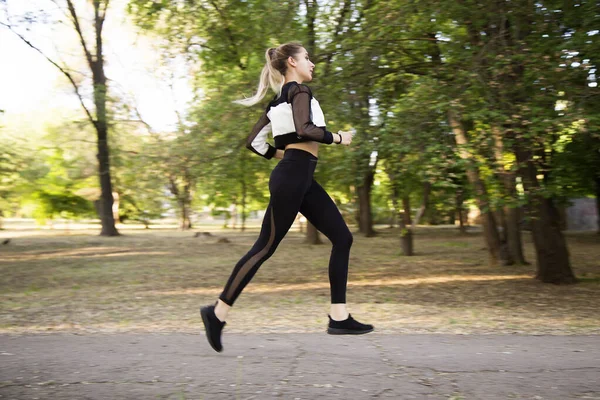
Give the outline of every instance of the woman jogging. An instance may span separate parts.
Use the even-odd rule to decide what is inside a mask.
[[[265,63],[256,95],[236,103],[251,106],[264,98],[269,86],[275,91],[276,95],[252,130],[247,140],[247,148],[268,159],[273,157],[282,159],[272,171],[269,183],[270,201],[265,214],[260,234],[252,249],[237,263],[216,304],[200,308],[209,344],[218,352],[222,351],[221,334],[230,308],[260,267],[275,251],[278,245],[290,228],[298,212],[302,213],[316,228],[329,238],[333,245],[329,265],[329,277],[331,292],[331,308],[327,333],[332,334],[361,334],[373,331],[373,326],[360,323],[352,318],[346,308],[346,294],[349,254],[353,238],[337,207],[327,193],[312,177],[316,166],[319,143],[349,145],[352,140],[352,133],[343,131],[332,133],[326,129],[325,119],[318,101],[313,97],[310,88],[302,83],[311,81],[314,67],[306,50],[298,43],[288,43],[275,48],[267,49]],[[267,141],[268,132],[272,132],[275,146],[270,145]]]

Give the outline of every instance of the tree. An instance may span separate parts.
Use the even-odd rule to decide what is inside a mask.
[[[491,128],[478,134],[479,144],[492,137],[494,129],[500,130],[504,147],[512,150],[516,159],[515,168],[522,182],[532,227],[532,233],[537,255],[537,278],[544,282],[559,283],[571,283],[575,281],[570,265],[566,242],[561,231],[556,203],[559,193],[552,190],[552,160],[557,139],[563,130],[572,123],[576,113],[557,113],[556,105],[563,93],[573,100],[577,98],[577,87],[582,87],[581,83],[573,86],[571,79],[581,82],[581,71],[566,71],[561,68],[561,55],[572,50],[573,42],[569,30],[579,31],[580,21],[586,21],[591,5],[583,2],[574,7],[549,1],[532,3],[524,1],[510,2],[499,1],[474,7],[463,2],[453,3],[449,9],[449,16],[464,27],[464,37],[467,49],[452,45],[448,58],[454,52],[457,60],[469,60],[472,68],[463,78],[467,84],[468,90],[456,100],[469,120],[477,122],[485,121]],[[479,151],[482,156],[486,151]]]
[[[109,121],[107,109],[107,80],[104,70],[104,58],[102,33],[110,0],[92,0],[93,18],[91,25],[94,46],[90,46],[90,42],[86,37],[86,20],[79,15],[73,0],[52,0],[55,5],[62,11],[69,20],[78,37],[87,65],[92,75],[91,85],[93,94],[94,112],[87,106],[84,98],[82,86],[72,74],[72,68],[60,64],[45,54],[23,35],[17,31],[18,27],[10,23],[10,15],[6,22],[0,22],[1,25],[11,30],[27,45],[41,54],[61,72],[70,82],[90,123],[94,126],[97,138],[98,175],[101,189],[100,216],[102,226],[100,236],[115,236],[119,234],[116,228],[112,210],[114,200],[110,170],[109,146],[108,141]],[[39,22],[35,18],[33,22]]]
[[[504,265],[510,265],[514,262],[508,250],[501,241],[497,226],[496,219],[493,213],[487,188],[483,180],[480,175],[480,170],[474,161],[476,158],[473,151],[469,149],[465,128],[453,111],[449,109],[448,114],[448,119],[453,131],[457,146],[458,145],[460,157],[465,161],[467,174],[470,183],[473,187],[476,195],[477,202],[483,218],[482,223],[489,256],[490,264],[495,265],[499,261]]]

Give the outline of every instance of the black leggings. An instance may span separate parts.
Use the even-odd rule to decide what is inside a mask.
[[[323,188],[312,178],[318,158],[305,151],[297,149],[290,149],[285,151],[284,157],[272,171],[269,183],[271,198],[264,217],[259,237],[251,249],[236,265],[220,297],[222,301],[231,306],[261,266],[274,252],[294,221],[298,212],[302,213],[316,228],[329,238],[333,245],[329,265],[329,275],[332,303],[345,303],[347,282],[349,253],[353,241],[353,237],[335,204]]]

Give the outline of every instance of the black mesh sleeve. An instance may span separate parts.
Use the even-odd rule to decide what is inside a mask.
[[[288,91],[288,100],[291,104],[295,128],[298,136],[310,140],[328,144],[333,143],[333,136],[331,132],[327,131],[325,127],[319,127],[314,124],[311,119],[311,104],[312,94],[309,88],[305,85],[293,84]]]
[[[248,137],[246,143],[247,148],[257,154],[269,159],[275,155],[276,149],[268,143],[267,144],[266,140],[271,129],[271,123],[265,111],[253,128],[250,135]]]

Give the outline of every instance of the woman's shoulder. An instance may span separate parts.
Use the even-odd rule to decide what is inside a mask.
[[[292,98],[297,94],[302,92],[307,93],[312,97],[312,92],[308,86],[304,84],[300,84],[295,81],[289,81],[283,85],[280,97],[276,94],[273,98],[267,105],[267,113],[271,107],[275,107],[283,103],[291,103]]]
[[[283,85],[283,88],[293,89],[300,90],[306,90],[310,91],[310,89],[308,85],[302,83],[302,84],[299,83],[295,81],[289,81]]]
[[[312,96],[312,92],[308,85],[302,84],[297,83],[299,82],[294,81],[290,81],[285,84],[282,90],[282,93],[285,92],[287,93],[289,99],[293,98],[296,94],[301,93],[307,93]]]

